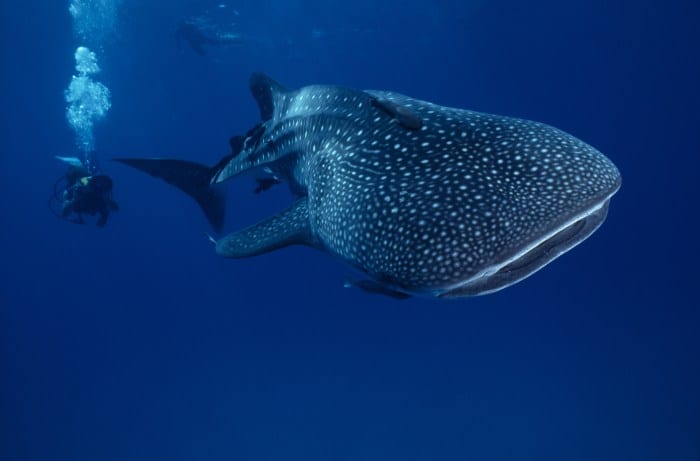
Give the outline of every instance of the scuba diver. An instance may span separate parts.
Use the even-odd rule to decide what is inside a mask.
[[[214,45],[214,46],[231,44],[238,45],[242,43],[242,36],[232,33],[226,33],[219,31],[201,19],[196,18],[194,19],[181,20],[177,28],[175,33],[178,49],[182,49],[182,40],[186,41],[189,45],[199,56],[206,56],[204,45]]]
[[[112,198],[113,182],[108,175],[91,173],[79,159],[71,157],[56,157],[69,164],[68,171],[56,181],[53,194],[49,201],[49,205],[54,214],[70,222],[78,224],[84,224],[83,213],[92,216],[99,215],[95,224],[99,227],[104,227],[107,222],[110,212],[118,210],[118,205]]]

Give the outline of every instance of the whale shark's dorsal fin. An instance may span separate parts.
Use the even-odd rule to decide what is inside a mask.
[[[253,73],[249,80],[250,91],[258,104],[262,121],[270,120],[274,114],[276,105],[282,95],[288,91],[285,87],[274,80],[265,74],[261,73]]]

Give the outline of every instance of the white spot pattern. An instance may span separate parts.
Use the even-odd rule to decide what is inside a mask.
[[[308,196],[308,210],[312,233],[326,250],[357,267],[377,280],[406,291],[438,290],[465,280],[499,260],[504,260],[573,216],[607,200],[620,185],[618,169],[597,150],[570,135],[548,125],[530,121],[443,107],[389,92],[367,92],[327,86],[309,86],[286,96],[272,121],[266,123],[264,140],[270,140],[229,163],[224,179],[252,167],[270,163],[294,155],[293,165],[276,166],[276,173],[288,179],[297,193]],[[423,120],[419,130],[407,129],[372,103],[372,98],[382,99],[410,110]]]

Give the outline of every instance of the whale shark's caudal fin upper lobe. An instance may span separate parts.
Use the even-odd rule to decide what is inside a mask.
[[[149,159],[133,158],[116,158],[117,161],[161,179],[177,187],[196,200],[215,230],[219,233],[223,226],[225,210],[224,196],[213,187],[212,183],[222,182],[240,171],[226,168],[230,161],[239,155],[247,144],[254,145],[259,142],[264,130],[261,123],[254,127],[244,136],[234,136],[230,141],[231,153],[223,158],[215,165],[211,167],[193,162],[181,160],[153,158]],[[258,104],[261,117],[264,122],[272,119],[283,104],[288,90],[280,84],[263,73],[253,73],[250,78],[249,84],[251,92]]]
[[[225,199],[223,194],[211,186],[211,179],[218,170],[219,165],[212,167],[184,160],[164,159],[115,158],[114,160],[127,165],[161,179],[175,186],[193,198],[200,206],[212,226],[219,233],[223,227],[225,212]]]

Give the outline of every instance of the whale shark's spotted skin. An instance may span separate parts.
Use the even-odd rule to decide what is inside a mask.
[[[252,168],[262,167],[288,182],[299,200],[290,210],[257,225],[219,240],[216,251],[226,256],[245,257],[294,243],[305,243],[329,252],[366,274],[371,280],[357,286],[376,292],[448,297],[489,293],[523,279],[590,235],[604,220],[610,198],[620,186],[620,174],[614,165],[597,150],[570,135],[548,125],[530,121],[439,106],[395,93],[357,90],[330,86],[311,86],[288,92],[264,76],[254,76],[250,85],[260,105],[263,122],[212,175],[212,182],[220,182]]]

